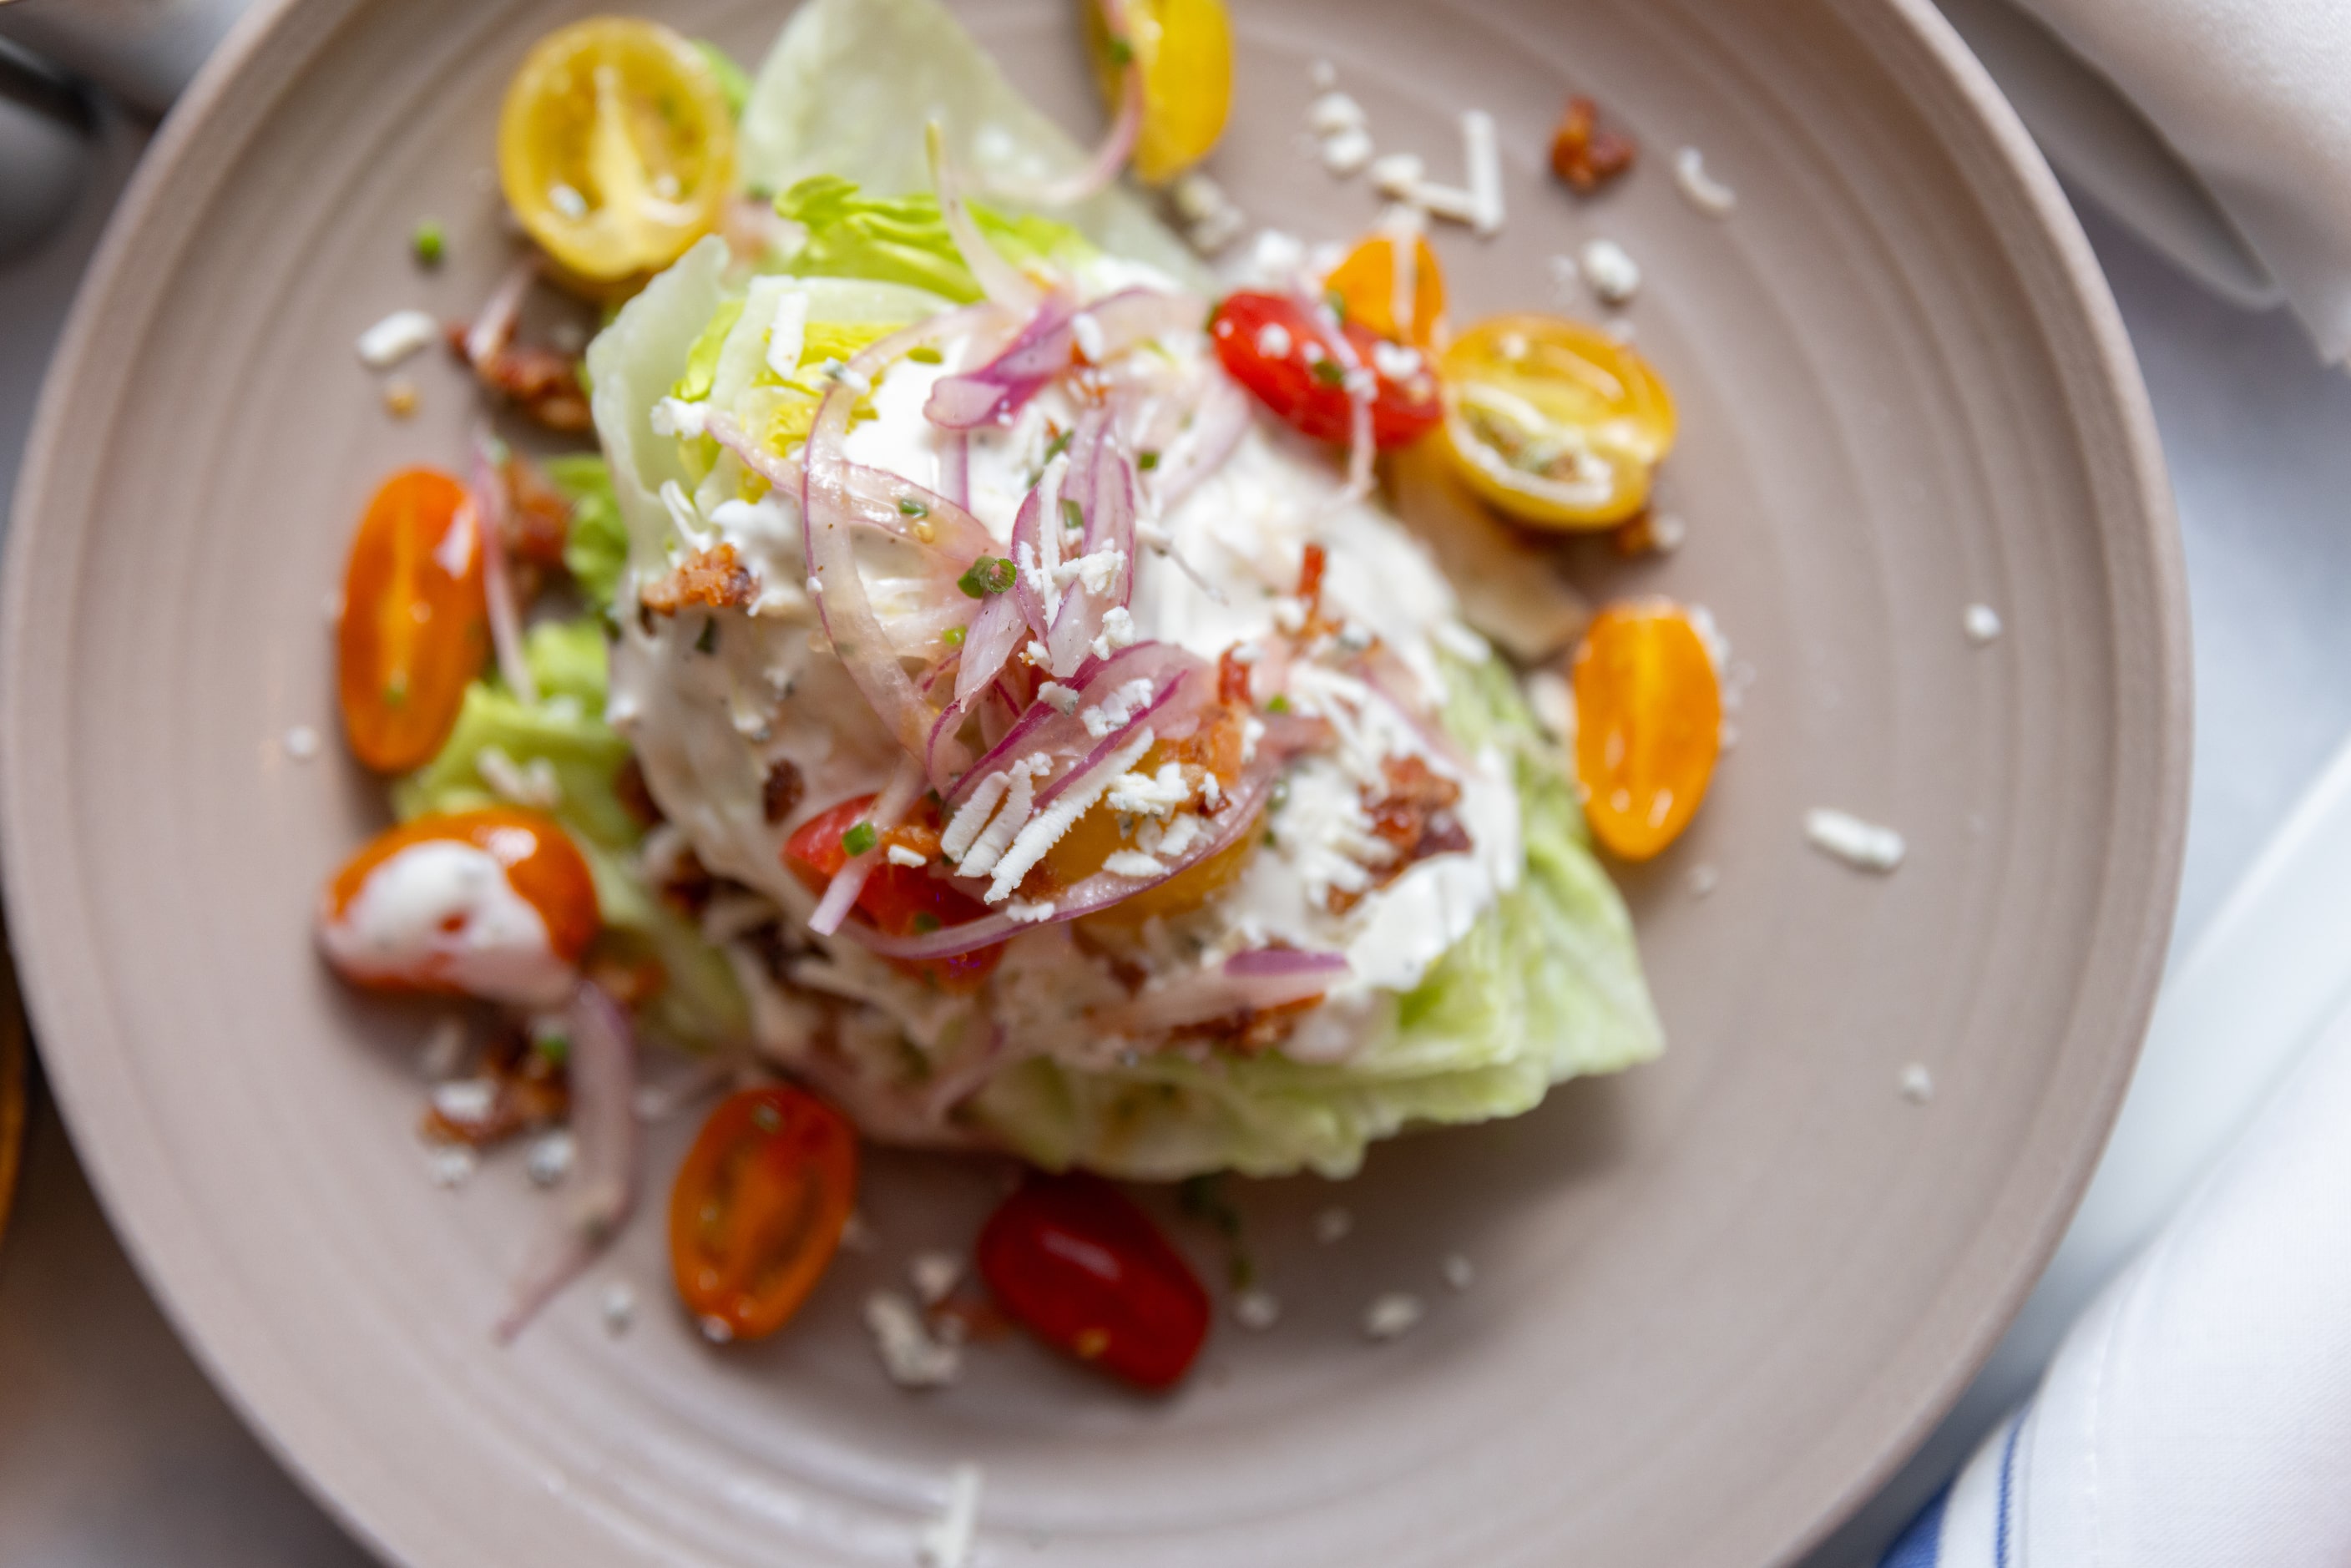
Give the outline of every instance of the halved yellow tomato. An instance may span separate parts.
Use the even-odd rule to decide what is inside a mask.
[[[1453,342],[1440,361],[1447,444],[1467,483],[1488,501],[1520,521],[1572,530],[1612,526],[1637,514],[1647,503],[1656,469],[1671,451],[1677,428],[1675,404],[1662,379],[1634,350],[1589,327],[1530,312],[1501,316],[1479,323]]]
[[[1221,0],[1106,0],[1123,7],[1128,45],[1142,68],[1144,96],[1144,120],[1132,164],[1137,178],[1148,184],[1163,184],[1203,159],[1219,139],[1229,111],[1232,86],[1232,50],[1229,21]],[[1120,97],[1123,59],[1103,19],[1102,0],[1078,0],[1083,14],[1086,35],[1104,98],[1115,110]]]
[[[1408,249],[1388,233],[1375,233],[1359,243],[1323,279],[1324,288],[1339,299],[1349,320],[1361,323],[1378,337],[1426,349],[1433,343],[1446,302],[1443,277],[1437,260],[1425,237],[1413,235]],[[1399,276],[1399,260],[1408,263],[1408,276]]]
[[[550,33],[535,47],[509,85],[499,126],[499,163],[503,192],[521,224],[563,268],[588,280],[612,282],[666,267],[718,224],[734,182],[737,134],[723,80],[695,45],[666,27],[642,20],[601,16]]]
[[[1722,712],[1719,683],[1710,654],[1690,617],[1673,602],[1660,599],[1610,605],[1595,617],[1573,659],[1572,673],[1576,711],[1575,764],[1589,823],[1604,846],[1627,860],[1646,860],[1662,851],[1686,828],[1704,798],[1719,747]]]

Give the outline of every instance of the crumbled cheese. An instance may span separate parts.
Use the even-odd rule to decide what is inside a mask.
[[[526,1158],[526,1172],[531,1182],[541,1186],[553,1186],[570,1172],[576,1158],[576,1141],[569,1129],[556,1129],[544,1134],[533,1142]]]
[[[1147,821],[1137,836],[1137,846],[1142,852],[1165,862],[1179,860],[1207,830],[1205,820],[1197,815],[1184,812],[1163,822],[1156,819]],[[1204,774],[1204,787],[1214,783],[1214,774]]]
[[[1114,875],[1134,879],[1143,879],[1164,875],[1167,869],[1161,862],[1149,854],[1132,850],[1123,850],[1107,856],[1102,868]]]
[[[1009,773],[1009,787],[1003,796],[1004,806],[987,824],[958,862],[959,872],[967,876],[981,876],[995,868],[1029,820],[1033,805],[1034,786],[1031,775],[1025,768]]]
[[[1343,1207],[1332,1206],[1318,1213],[1313,1223],[1313,1232],[1317,1241],[1325,1245],[1333,1244],[1344,1239],[1353,1229],[1353,1217],[1351,1211]]]
[[[1422,370],[1425,361],[1418,350],[1381,338],[1374,342],[1372,351],[1373,365],[1378,375],[1397,382],[1407,381]]]
[[[1023,648],[1023,656],[1031,665],[1041,667],[1050,667],[1050,653],[1042,642],[1032,639]]]
[[[1240,1326],[1252,1332],[1263,1332],[1274,1326],[1280,1315],[1280,1302],[1272,1293],[1261,1288],[1252,1288],[1239,1292],[1232,1301],[1232,1314]]]
[[[1065,590],[1072,582],[1081,583],[1088,592],[1099,599],[1109,595],[1127,560],[1126,553],[1115,545],[1104,544],[1087,553],[1059,563],[1052,570],[1055,586]]]
[[[1370,167],[1370,178],[1375,189],[1382,194],[1401,202],[1410,202],[1420,188],[1426,167],[1424,161],[1416,154],[1402,152],[1384,155],[1374,160]]]
[[[965,1568],[971,1554],[983,1482],[983,1471],[977,1464],[964,1463],[954,1466],[949,1477],[947,1501],[940,1517],[923,1528],[917,1541],[917,1557],[922,1568]]]
[[[938,1387],[955,1380],[960,1371],[960,1353],[956,1346],[937,1342],[929,1333],[914,1301],[896,1291],[877,1289],[865,1298],[863,1318],[888,1375],[899,1385],[911,1388]]]
[[[960,862],[989,820],[990,815],[1004,798],[1011,783],[1009,774],[1000,771],[987,775],[975,786],[972,793],[950,821],[942,835],[941,849],[949,860]],[[1045,690],[1054,689],[1050,682]]]
[[[1397,1338],[1417,1325],[1425,1315],[1426,1306],[1419,1298],[1407,1292],[1395,1291],[1384,1294],[1374,1299],[1364,1312],[1363,1330],[1368,1337],[1383,1341]]]
[[[1100,632],[1089,648],[1095,658],[1106,660],[1115,653],[1134,645],[1139,640],[1139,632],[1128,610],[1123,606],[1113,605],[1103,613]]]
[[[1294,346],[1290,334],[1280,323],[1269,321],[1262,325],[1256,335],[1255,346],[1259,356],[1271,360],[1280,360],[1289,357]]]
[[[887,847],[886,857],[891,864],[911,868],[919,868],[927,863],[925,856],[918,852],[901,844],[893,843]]]
[[[1111,810],[1123,815],[1165,817],[1189,802],[1194,790],[1180,764],[1172,761],[1163,764],[1155,775],[1129,772],[1113,782],[1106,798]]]
[[[1347,178],[1361,171],[1374,159],[1375,147],[1369,134],[1362,129],[1350,129],[1327,137],[1321,144],[1320,156],[1324,168],[1335,177]]]
[[[1475,1281],[1475,1268],[1466,1256],[1457,1253],[1447,1256],[1441,1266],[1442,1275],[1448,1286],[1456,1291],[1467,1291]]]
[[[632,1288],[625,1282],[616,1281],[608,1286],[601,1298],[601,1312],[607,1333],[616,1336],[625,1333],[632,1325],[637,1300]]]
[[[471,1177],[477,1166],[476,1156],[472,1149],[463,1145],[445,1145],[433,1147],[427,1155],[427,1172],[434,1186],[447,1190],[453,1190],[463,1186]]]
[[[655,434],[697,440],[706,434],[710,410],[707,402],[684,401],[673,396],[664,396],[655,402],[649,414],[649,423]]]
[[[1979,646],[1987,645],[1998,639],[2003,631],[2003,622],[1996,611],[1987,604],[1977,603],[1967,606],[1963,618],[1964,629],[1970,641]]]
[[[1628,303],[1639,290],[1642,281],[1641,270],[1629,253],[1617,242],[1605,238],[1596,238],[1587,243],[1580,252],[1580,272],[1595,298],[1612,308]]]
[[[1106,338],[1100,323],[1091,313],[1081,313],[1071,320],[1072,338],[1080,352],[1089,363],[1099,364],[1106,353]]]
[[[1719,874],[1718,869],[1710,863],[1702,862],[1692,867],[1688,874],[1688,885],[1693,895],[1699,898],[1708,897],[1719,884]]]
[[[1247,225],[1247,217],[1238,207],[1228,207],[1212,216],[1196,221],[1186,228],[1186,239],[1194,250],[1205,256],[1212,256],[1230,244]]]
[[[1170,191],[1171,204],[1177,215],[1188,224],[1214,216],[1229,205],[1228,199],[1216,181],[1206,172],[1196,169],[1186,173],[1176,181]]]
[[[1692,206],[1710,216],[1724,217],[1736,209],[1737,193],[1708,172],[1699,149],[1685,146],[1675,155],[1674,176],[1678,189]]]
[[[286,732],[282,742],[283,749],[288,757],[298,761],[308,761],[319,754],[321,743],[319,732],[309,726],[298,725],[289,727]]]
[[[1092,782],[1065,789],[1053,804],[1023,827],[994,869],[994,878],[986,894],[987,903],[998,904],[1009,897],[1028,873],[1109,788],[1112,782],[1134,765],[1156,740],[1152,727],[1144,725],[1096,768]],[[1015,919],[1049,918],[1050,904],[1045,915],[1015,915]],[[966,874],[977,875],[966,865]]]
[[[1051,900],[1031,901],[1014,899],[1005,905],[1004,913],[1011,919],[1021,924],[1042,924],[1051,920],[1057,910],[1057,904]]]
[[[1349,131],[1361,131],[1368,122],[1361,104],[1343,91],[1332,90],[1318,97],[1310,107],[1308,113],[1309,125],[1316,135],[1327,137]]]
[[[908,1260],[907,1274],[918,1298],[926,1306],[935,1306],[951,1294],[963,1274],[965,1264],[961,1258],[950,1252],[930,1250],[917,1253]]]
[[[1490,114],[1479,110],[1466,110],[1461,117],[1468,185],[1473,209],[1470,222],[1476,233],[1484,236],[1498,233],[1504,223],[1505,216],[1495,121]]]
[[[1898,1081],[1898,1088],[1903,1097],[1911,1103],[1923,1104],[1930,1101],[1934,1095],[1935,1085],[1929,1070],[1922,1063],[1913,1062],[1903,1069]]]
[[[486,745],[475,754],[475,769],[492,792],[513,804],[543,810],[554,810],[563,803],[563,789],[552,760],[543,756],[531,758],[528,764],[519,764],[498,747]]]
[[[420,309],[404,309],[391,313],[362,331],[355,345],[360,358],[371,369],[387,369],[426,349],[440,337],[440,328],[434,317]]]
[[[1907,852],[1903,835],[1892,829],[1872,824],[1837,810],[1815,809],[1807,812],[1804,821],[1805,835],[1816,848],[1859,869],[1888,873],[1901,863]]]
[[[1090,736],[1097,739],[1103,738],[1129,723],[1151,700],[1154,695],[1154,684],[1147,678],[1139,678],[1123,684],[1096,706],[1085,709],[1078,716]]]
[[[1266,732],[1266,726],[1260,721],[1253,716],[1244,720],[1242,727],[1241,762],[1244,768],[1254,760],[1259,746]]]
[[[1040,684],[1038,695],[1061,714],[1068,716],[1075,713],[1080,701],[1079,693],[1073,688],[1058,682],[1049,681]]]
[[[445,1082],[436,1085],[429,1097],[434,1111],[446,1121],[462,1126],[482,1123],[490,1116],[497,1100],[497,1084],[492,1080],[475,1078]]]

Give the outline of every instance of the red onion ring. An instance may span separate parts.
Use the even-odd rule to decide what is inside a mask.
[[[967,799],[982,779],[1037,755],[1079,756],[1093,750],[1094,741],[1079,715],[1120,686],[1135,680],[1150,680],[1155,696],[1193,670],[1206,674],[1206,664],[1176,644],[1149,642],[1136,643],[1099,664],[1075,687],[1077,701],[1068,715],[1040,700],[1030,702],[1008,733],[966,772],[945,796],[950,814]],[[1164,733],[1170,738],[1190,732],[1171,727]],[[1205,692],[1210,683],[1204,679],[1194,689]]]
[[[1133,48],[1121,0],[1099,0],[1105,28],[1114,45],[1126,47],[1117,111],[1095,152],[1083,166],[1061,178],[1044,181],[991,180],[990,190],[1009,199],[1040,206],[1058,207],[1077,204],[1109,185],[1124,167],[1140,139],[1144,110],[1144,79],[1140,59]]]
[[[596,985],[582,981],[567,1009],[571,1127],[576,1156],[569,1182],[573,1191],[561,1232],[550,1237],[517,1282],[511,1302],[493,1331],[499,1343],[510,1343],[552,1297],[587,1269],[624,1224],[634,1206],[641,1154],[641,1132],[633,1102],[636,1081],[636,1036],[624,1011]]]
[[[945,225],[959,254],[987,301],[1024,317],[1036,311],[1045,296],[1040,286],[994,247],[981,233],[966,202],[945,145],[943,128],[935,119],[925,126],[925,145],[930,172]]]
[[[1010,418],[1045,386],[1081,363],[1107,361],[1147,340],[1182,331],[1198,331],[1206,316],[1205,306],[1187,294],[1139,287],[1119,291],[1081,309],[1068,295],[1058,292],[1044,298],[1029,322],[1003,350],[979,368],[938,380],[925,406],[925,416],[943,429],[967,429]],[[1080,347],[1081,319],[1089,320],[1099,332],[1098,356],[1084,355]]]
[[[523,651],[519,607],[515,596],[505,548],[507,489],[486,427],[477,427],[474,434],[470,491],[478,541],[484,554],[484,587],[491,640],[499,673],[514,695],[526,706],[536,706],[538,697],[535,681]]]

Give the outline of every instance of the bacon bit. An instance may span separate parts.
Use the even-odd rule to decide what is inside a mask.
[[[658,825],[666,819],[651,794],[642,766],[632,752],[624,761],[615,778],[613,787],[617,800],[630,815],[643,826],[649,828]]]
[[[624,1008],[640,1008],[651,1002],[668,987],[667,968],[641,938],[610,930],[601,935],[584,964],[585,975]]]
[[[526,415],[547,429],[565,433],[584,432],[592,426],[590,402],[578,377],[582,357],[541,346],[503,342],[477,360],[468,356],[469,323],[449,323],[445,329],[453,352],[471,368],[479,383],[510,401]]]
[[[644,588],[641,594],[641,607],[654,613],[672,615],[691,605],[716,609],[740,608],[752,602],[758,592],[757,582],[731,543],[721,543],[713,549],[699,552],[682,562],[666,577]]]
[[[549,570],[564,568],[564,549],[568,539],[570,507],[565,497],[529,460],[511,452],[502,468],[510,503],[506,511],[504,534],[508,553],[516,561]]]
[[[1229,706],[1249,706],[1252,701],[1250,689],[1251,674],[1250,666],[1238,659],[1238,643],[1226,649],[1219,657],[1217,671],[1217,701]]]
[[[1631,138],[1600,125],[1597,105],[1591,98],[1572,97],[1554,133],[1551,149],[1551,165],[1555,175],[1581,194],[1591,194],[1629,170],[1636,158],[1636,146]]]
[[[1311,542],[1304,546],[1296,596],[1307,608],[1311,619],[1320,619],[1320,595],[1327,560],[1327,552],[1320,542]]]
[[[778,760],[771,768],[763,782],[762,794],[763,818],[771,826],[780,824],[800,802],[805,794],[805,780],[799,769],[789,758]]]
[[[1332,914],[1343,914],[1369,892],[1391,883],[1414,863],[1437,855],[1468,852],[1473,845],[1454,811],[1462,793],[1458,783],[1434,773],[1419,757],[1388,758],[1382,765],[1387,788],[1378,797],[1365,789],[1363,802],[1373,835],[1394,849],[1394,857],[1374,872],[1372,886],[1358,894],[1332,888],[1325,902]]]
[[[987,1298],[958,1291],[930,1309],[927,1317],[935,1336],[945,1324],[952,1322],[964,1343],[996,1343],[1009,1337],[1014,1328],[1012,1321]]]
[[[1630,520],[1608,531],[1607,539],[1611,553],[1622,559],[1634,559],[1654,553],[1659,547],[1649,512],[1645,511]]]
[[[940,852],[940,830],[934,811],[930,821],[910,820],[880,834],[878,841],[882,848],[899,847],[922,854],[927,860],[936,858]]]
[[[486,1148],[520,1133],[563,1121],[569,1109],[568,1075],[562,1062],[536,1049],[520,1027],[508,1027],[492,1037],[476,1073],[496,1084],[490,1108],[482,1118],[458,1122],[446,1117],[436,1108],[428,1108],[422,1125],[423,1135],[434,1142]]]
[[[1242,1009],[1218,1019],[1191,1024],[1172,1031],[1171,1040],[1198,1040],[1249,1057],[1278,1048],[1289,1039],[1304,1015],[1322,1002],[1320,995],[1267,1009]]]
[[[719,880],[705,868],[691,848],[680,851],[667,875],[655,889],[664,901],[690,918],[698,918],[718,890]]]

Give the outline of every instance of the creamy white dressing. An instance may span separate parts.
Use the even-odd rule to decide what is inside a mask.
[[[1462,636],[1454,593],[1419,544],[1375,505],[1333,506],[1341,481],[1329,453],[1259,422],[1173,511],[1161,516],[1153,473],[1140,476],[1142,517],[1192,571],[1142,548],[1125,636],[1175,643],[1211,664],[1234,644],[1276,645],[1304,612],[1290,596],[1309,542],[1327,550],[1321,612],[1359,646],[1374,632],[1404,673],[1388,694],[1333,667],[1349,648],[1290,666],[1296,706],[1332,720],[1340,743],[1293,766],[1271,838],[1233,883],[1201,908],[1150,926],[1146,967],[1165,977],[1273,941],[1348,956],[1352,977],[1294,1032],[1285,1050],[1302,1060],[1342,1061],[1387,1025],[1394,994],[1410,988],[1520,874],[1518,801],[1505,761],[1490,753],[1466,763],[1440,753],[1391,696],[1440,713],[1445,689],[1437,653]],[[898,758],[896,745],[831,653],[809,593],[797,496],[740,500],[733,459],[723,460],[674,521],[684,539],[732,544],[760,586],[750,610],[626,618],[612,663],[611,718],[635,746],[653,794],[709,869],[750,884],[803,920],[813,900],[781,866],[781,845],[798,821],[844,799],[883,789]],[[1022,932],[978,998],[941,994],[841,939],[794,967],[794,983],[866,1004],[842,1045],[883,1058],[892,1035],[940,1062],[987,1022],[1029,1053],[1099,1065],[1125,1046],[1091,1023],[1088,1010],[1124,1001],[1126,990],[1060,925]],[[994,345],[949,340],[935,365],[903,360],[886,368],[844,444],[849,459],[944,492],[947,437],[922,413],[935,382],[983,360]],[[1065,389],[1049,387],[1004,426],[973,431],[967,447],[968,508],[1006,552],[1020,503],[1047,465],[1047,444],[1081,413]],[[1387,758],[1418,756],[1463,791],[1455,812],[1474,847],[1393,872],[1390,848],[1369,834],[1359,800]],[[756,372],[772,322],[800,328],[787,286],[760,287],[721,355],[721,387],[738,365]],[[1218,375],[1204,333],[1134,360],[1172,379]],[[804,783],[798,809],[783,822],[767,822],[761,799],[769,770],[789,761]],[[933,591],[918,580],[868,573],[868,593],[883,616]],[[1086,279],[1092,292],[1165,282],[1136,264],[1103,260]],[[807,1036],[789,1009],[766,1009],[778,1045]],[[1190,434],[1174,432],[1155,473],[1174,469]],[[1328,907],[1332,890],[1358,896],[1343,914]]]
[[[574,968],[555,953],[545,918],[512,884],[499,859],[472,843],[427,840],[398,850],[371,871],[342,910],[321,922],[321,944],[336,969],[358,982],[434,982],[484,999],[533,1007],[553,1006],[567,998],[577,982]]]

